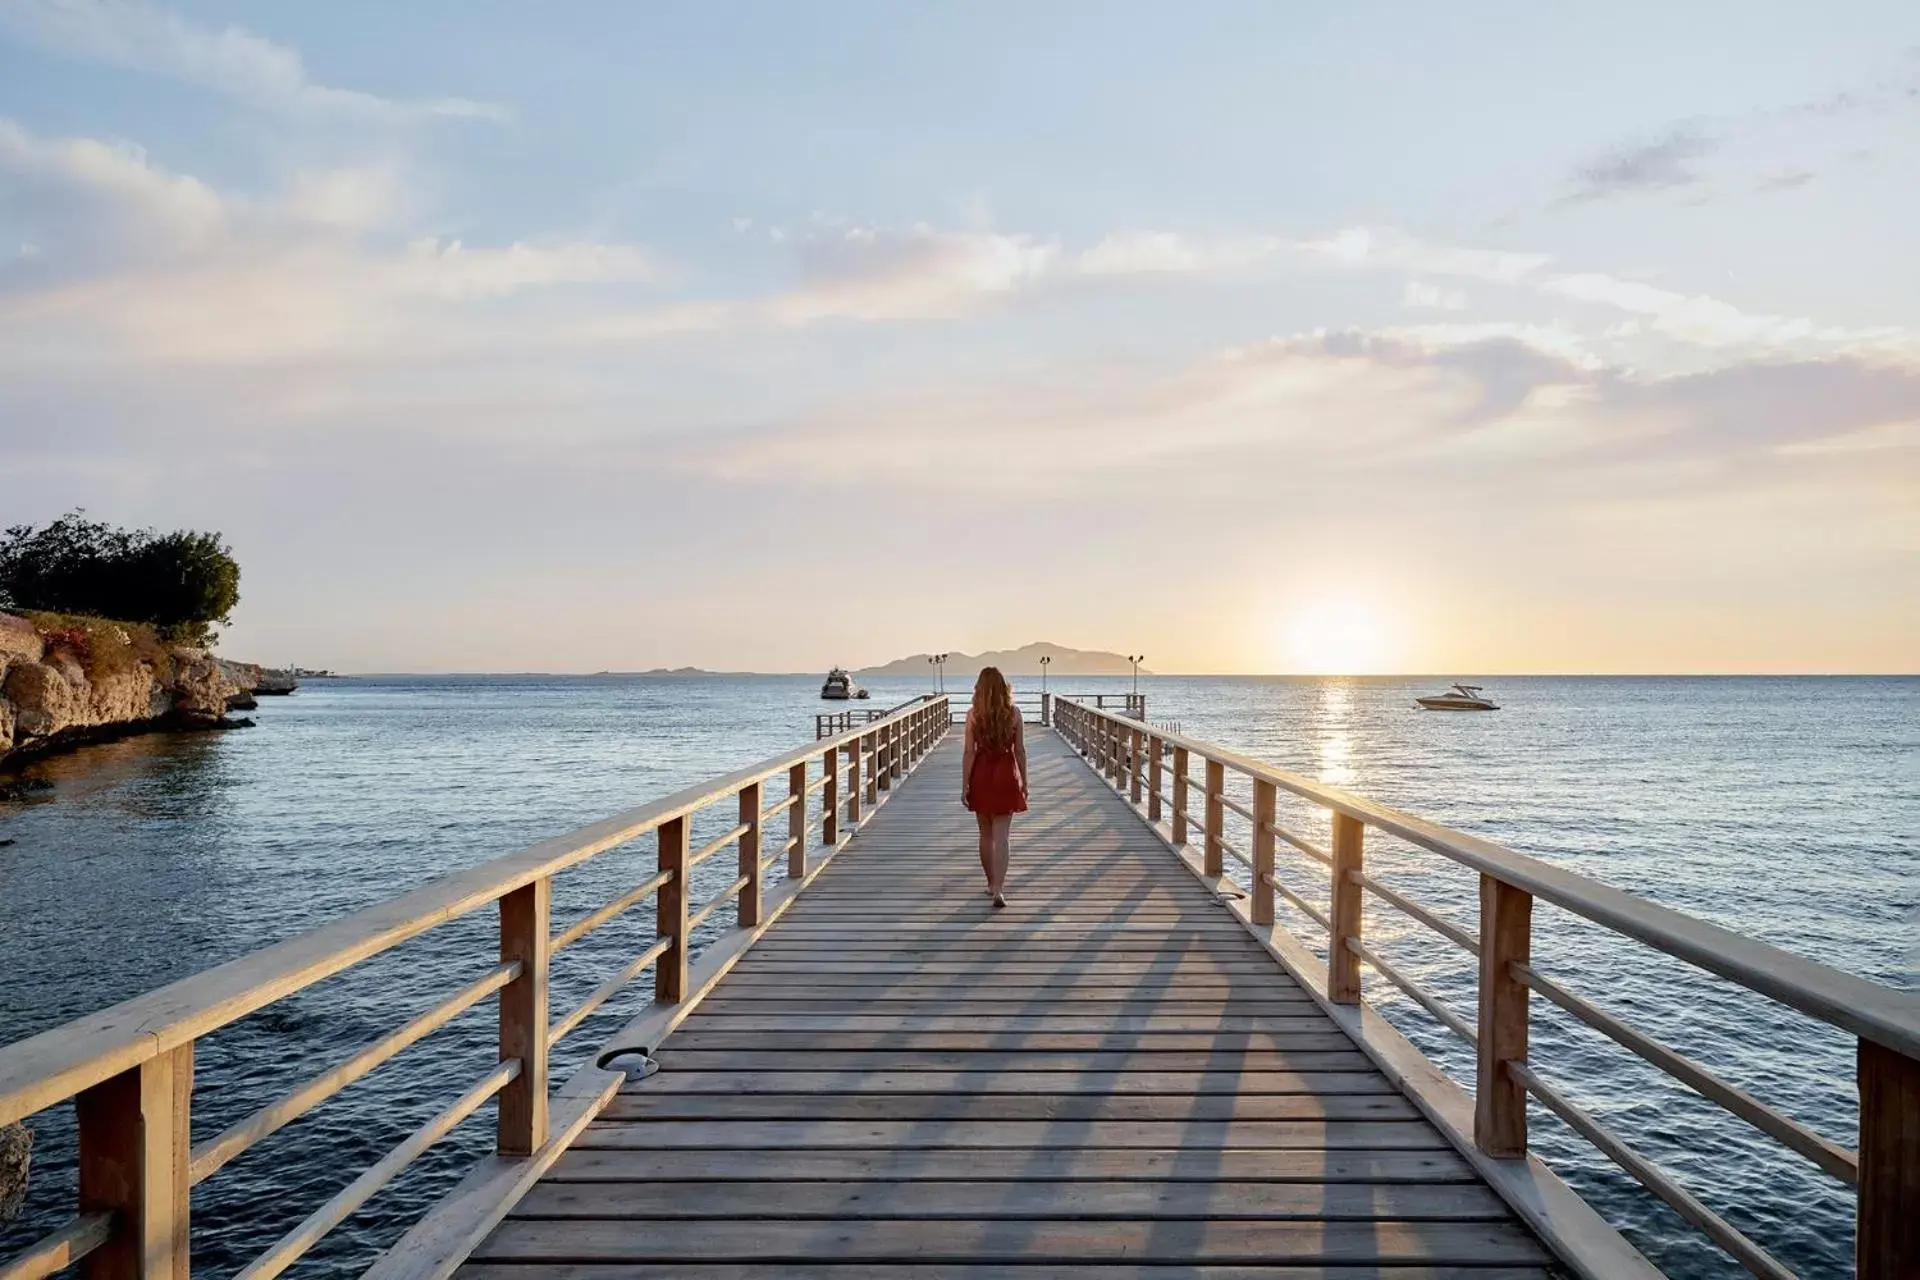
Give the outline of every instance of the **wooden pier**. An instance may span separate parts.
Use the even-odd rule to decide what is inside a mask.
[[[1034,811],[1022,824],[1004,911],[983,896],[974,821],[958,804],[959,742],[950,737],[660,1049],[658,1075],[630,1081],[460,1271],[465,1280],[611,1275],[591,1264],[628,1263],[621,1276],[783,1276],[846,1264],[942,1264],[954,1276],[1021,1261],[1116,1278],[1193,1265],[1415,1264],[1501,1268],[1495,1275],[1536,1277],[1551,1255],[1407,1100],[1057,736],[1035,734],[1029,747]]]
[[[71,1101],[79,1113],[80,1196],[73,1219],[0,1267],[0,1280],[35,1280],[76,1262],[88,1277],[187,1276],[192,1186],[475,1004],[498,997],[499,1065],[478,1081],[449,1081],[448,1106],[240,1273],[255,1280],[280,1274],[445,1133],[496,1098],[494,1151],[368,1270],[368,1277],[484,1280],[959,1276],[1482,1280],[1650,1277],[1660,1274],[1527,1148],[1528,1104],[1548,1108],[1757,1276],[1791,1277],[1779,1261],[1550,1084],[1561,1065],[1528,1056],[1529,999],[1555,1004],[1858,1191],[1859,1275],[1887,1280],[1920,1272],[1920,1000],[1765,946],[1531,858],[1145,722],[1141,704],[1048,699],[1029,733],[1032,812],[1018,822],[1006,910],[985,899],[972,819],[960,807],[955,709],[936,696],[542,845],[444,878],[274,947],[0,1050],[0,1124]],[[1862,1118],[1857,1149],[1816,1133],[1533,967],[1534,897],[1858,1037]],[[222,1133],[190,1141],[196,1039],[467,912],[497,906],[500,951],[464,985]],[[1453,1009],[1368,946],[1365,901],[1400,911],[1479,961],[1478,1008]],[[550,957],[645,902],[654,906],[656,938],[572,1010],[549,1008]],[[1429,909],[1393,887],[1390,860],[1369,859],[1368,832],[1451,859],[1480,878],[1478,927]],[[643,836],[658,850],[658,871],[602,907],[567,922],[550,918],[554,877]],[[1480,1069],[1471,1092],[1446,1076],[1364,1002],[1366,974],[1398,987],[1473,1050]],[[549,1079],[548,1054],[598,1010],[621,1007],[649,967],[653,996],[566,1081]],[[706,903],[693,902],[694,868],[721,854],[738,874]],[[1324,961],[1275,918],[1281,902],[1325,932]],[[1281,821],[1280,795],[1325,811],[1326,836]],[[721,917],[733,924],[696,954],[694,929]]]

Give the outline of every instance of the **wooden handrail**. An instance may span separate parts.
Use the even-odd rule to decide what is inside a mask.
[[[1632,1176],[1739,1261],[1753,1274],[1772,1280],[1799,1280],[1792,1272],[1731,1225],[1585,1111],[1572,1103],[1524,1064],[1511,1061],[1505,1065],[1534,1097]]]
[[[411,1162],[474,1111],[520,1077],[523,1069],[518,1061],[503,1062],[449,1106],[420,1126],[413,1134],[329,1200],[237,1275],[243,1280],[270,1280],[298,1260],[308,1249],[408,1166]]]
[[[0,1125],[14,1122],[229,1023],[543,877],[548,877],[736,793],[743,785],[782,773],[792,764],[867,735],[871,727],[864,727],[800,748],[475,867],[441,876],[410,892],[94,1014],[0,1048]]]
[[[96,1212],[76,1216],[29,1246],[8,1263],[0,1266],[0,1280],[41,1280],[54,1275],[93,1253],[107,1243],[113,1223],[111,1213]]]
[[[193,1148],[190,1159],[189,1178],[196,1185],[251,1147],[359,1079],[406,1048],[519,977],[523,967],[517,961],[501,963],[474,982],[385,1037],[369,1045],[335,1067]]]
[[[1901,1276],[1920,1263],[1914,1221],[1920,1218],[1920,1150],[1909,1116],[1920,1111],[1920,998],[1813,962],[1522,854],[1168,729],[1154,728],[1149,742],[1154,763],[1169,749],[1175,758],[1172,823],[1158,829],[1204,878],[1220,876],[1221,814],[1230,809],[1254,827],[1254,900],[1240,912],[1250,928],[1274,930],[1272,892],[1286,898],[1329,933],[1323,999],[1331,1006],[1360,1001],[1359,964],[1370,966],[1476,1051],[1478,1075],[1471,1144],[1485,1155],[1501,1159],[1527,1155],[1526,1097],[1535,1097],[1756,1275],[1792,1280],[1779,1262],[1546,1083],[1528,1063],[1528,992],[1538,993],[1843,1182],[1859,1184],[1859,1274],[1864,1277]],[[1861,1151],[1848,1151],[1719,1078],[1702,1066],[1539,974],[1531,965],[1532,902],[1537,897],[1859,1037]],[[1464,1018],[1363,944],[1360,895],[1365,890],[1479,958],[1477,1023]],[[1480,876],[1481,926],[1478,937],[1367,874],[1361,848],[1369,826],[1466,867]],[[1138,727],[1100,708],[1062,701],[1054,710],[1054,727],[1138,809],[1140,797],[1111,763],[1115,734]],[[1329,867],[1332,909],[1324,915],[1272,873],[1274,837]],[[1280,788],[1331,812],[1331,853],[1273,823],[1271,795]],[[1223,770],[1246,774],[1255,788],[1251,809],[1224,799]],[[1191,851],[1188,791],[1201,791],[1207,806],[1200,854]],[[1157,823],[1161,803],[1156,784],[1145,818]],[[1189,770],[1193,756],[1206,763],[1204,785]],[[1291,936],[1281,952],[1310,956]]]
[[[1657,1040],[1630,1027],[1615,1016],[1538,973],[1530,966],[1515,966],[1515,977],[1529,988],[1672,1076],[1813,1162],[1834,1177],[1854,1186],[1858,1180],[1858,1156],[1794,1121],[1746,1092],[1715,1077],[1709,1070]]]
[[[1817,1019],[1912,1058],[1920,1058],[1920,997],[1834,969],[1480,838],[1445,827],[1205,741],[1166,731],[1156,731],[1168,744],[1255,778],[1264,778],[1284,790],[1519,888],[1530,894],[1748,988]],[[1110,712],[1079,706],[1087,714],[1120,721]]]
[[[191,1186],[488,996],[498,994],[500,1061],[495,1070],[320,1208],[240,1274],[262,1278],[278,1274],[479,1106],[498,1095],[497,1152],[503,1157],[551,1157],[547,1057],[549,1050],[652,964],[656,999],[670,1005],[686,997],[690,934],[730,901],[738,904],[738,936],[756,936],[763,871],[785,856],[798,884],[819,869],[806,863],[808,772],[820,759],[830,806],[836,794],[835,762],[844,751],[853,781],[848,799],[857,824],[862,757],[874,760],[868,789],[905,774],[949,728],[945,699],[919,699],[891,715],[476,867],[455,873],[271,947],[0,1049],[0,1123],[10,1123],[72,1097],[79,1112],[80,1216],[0,1267],[6,1279],[43,1275],[91,1252],[90,1276],[186,1275]],[[400,1027],[197,1147],[189,1148],[194,1046],[201,1036],[490,902],[499,904],[499,957],[496,966]],[[552,955],[647,899],[655,894],[659,937],[558,1022],[550,1022],[547,968]],[[659,872],[556,932],[549,918],[553,875],[652,831],[659,837]],[[740,876],[698,911],[689,912],[690,869],[731,845],[738,848]],[[737,798],[736,824],[692,853],[687,838],[694,814]],[[770,859],[761,856],[766,819],[790,811],[789,835]],[[784,773],[790,793],[763,809],[764,783]],[[823,814],[830,848],[843,840]],[[575,1106],[567,1123],[585,1123]]]
[[[590,912],[553,938],[550,944],[550,952],[557,952],[590,933],[654,893],[670,878],[671,873],[659,873],[600,908]]]

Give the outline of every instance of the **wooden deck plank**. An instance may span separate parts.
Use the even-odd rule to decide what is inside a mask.
[[[789,1262],[815,1260],[1017,1262],[1026,1261],[1160,1263],[1366,1263],[1539,1264],[1549,1260],[1537,1240],[1513,1223],[1494,1223],[1179,1219],[1154,1221],[879,1219],[847,1218],[822,1222],[763,1220],[534,1219],[512,1216],[475,1253],[476,1260],[762,1261],[777,1268]]]
[[[1110,1219],[1504,1221],[1510,1214],[1491,1190],[1476,1184],[1346,1184],[1337,1186],[1297,1183],[1102,1181],[1031,1183],[947,1180],[888,1183],[793,1183],[777,1179],[731,1182],[690,1196],[678,1182],[543,1183],[515,1209],[519,1218],[720,1219],[726,1220],[909,1219],[1002,1220],[1041,1219]]]
[[[1252,1075],[1264,1073],[1375,1072],[1370,1061],[1356,1050],[1338,1046],[1325,1050],[1246,1050],[1217,1054],[1205,1051],[1172,1049],[1052,1051],[1021,1048],[1007,1051],[892,1048],[849,1049],[683,1048],[677,1038],[656,1055],[664,1070],[688,1077],[696,1073],[785,1071],[981,1073],[1016,1071],[1040,1074],[1094,1072],[1118,1073],[1171,1072]],[[664,1089],[668,1087],[660,1076],[652,1078]]]
[[[817,881],[658,1050],[659,1074],[630,1081],[462,1268],[464,1279],[703,1277],[1052,1276],[1421,1280],[1543,1280],[1548,1254],[1435,1129],[1057,737],[1031,738],[1033,811],[1017,822],[1007,910],[995,911],[982,894],[972,819],[957,806],[958,741],[950,740],[873,815]]]
[[[784,1280],[928,1280],[985,1280],[1015,1275],[1021,1280],[1555,1280],[1552,1272],[1539,1267],[1375,1266],[1299,1266],[1163,1265],[1122,1263],[1091,1264],[1022,1264],[1016,1272],[997,1264],[917,1264],[904,1269],[898,1264],[809,1262],[781,1264],[776,1273]],[[473,1264],[459,1273],[468,1280],[748,1280],[773,1274],[757,1263],[592,1263],[542,1261],[533,1263],[492,1262]]]
[[[1206,1053],[1222,1065],[1251,1061],[1250,1055],[1315,1051],[1352,1051],[1352,1041],[1337,1029],[1324,1030],[1308,1027],[1254,1032],[1166,1032],[1032,1031],[994,1036],[984,1044],[983,1037],[973,1033],[911,1030],[847,1032],[827,1038],[799,1031],[758,1032],[689,1030],[676,1033],[668,1048],[795,1050],[830,1048],[839,1051],[898,1050],[938,1051],[1059,1052]]]
[[[672,1120],[716,1120],[730,1123],[793,1119],[825,1121],[852,1120],[1114,1122],[1233,1122],[1249,1120],[1410,1120],[1419,1114],[1401,1094],[1180,1095],[963,1093],[713,1094],[661,1094],[641,1091],[616,1097],[602,1113],[600,1124],[627,1122],[650,1124]]]
[[[1341,1149],[1437,1149],[1447,1144],[1425,1121],[1118,1121],[952,1120],[940,1122],[755,1119],[749,1122],[673,1120],[592,1124],[576,1141],[576,1147],[685,1148],[762,1147],[1022,1150],[1088,1147],[1153,1147]]]
[[[1001,1095],[1032,1096],[1058,1094],[1208,1096],[1399,1094],[1375,1072],[1360,1070],[1344,1072],[1107,1071],[957,1070],[892,1071],[880,1070],[758,1070],[734,1071],[665,1071],[656,1078],[628,1083],[622,1092],[646,1096],[698,1094],[829,1095],[951,1094],[973,1096]]]
[[[575,1148],[563,1153],[548,1176],[553,1181],[664,1181],[676,1184],[776,1179],[797,1183],[815,1181],[879,1183],[919,1180],[992,1180],[1016,1182],[1151,1180],[1155,1181],[1307,1182],[1312,1184],[1454,1182],[1478,1181],[1468,1164],[1453,1151],[1305,1151],[1108,1148],[1033,1150],[1014,1161],[982,1162],[976,1153],[948,1150],[600,1150]]]

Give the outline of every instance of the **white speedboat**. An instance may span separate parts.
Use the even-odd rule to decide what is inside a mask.
[[[848,700],[869,698],[869,692],[856,684],[844,669],[836,667],[831,670],[823,683],[820,696],[824,700]]]
[[[1456,684],[1444,694],[1416,698],[1416,702],[1422,709],[1445,711],[1484,711],[1499,710],[1498,706],[1483,695],[1483,687]]]

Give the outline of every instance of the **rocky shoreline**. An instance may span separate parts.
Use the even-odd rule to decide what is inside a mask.
[[[149,731],[229,728],[245,723],[228,719],[228,710],[254,708],[257,697],[289,694],[298,682],[287,672],[222,659],[199,647],[161,645],[149,636],[109,622],[89,621],[86,627],[44,627],[26,618],[0,613],[0,772],[33,759],[87,744]]]

